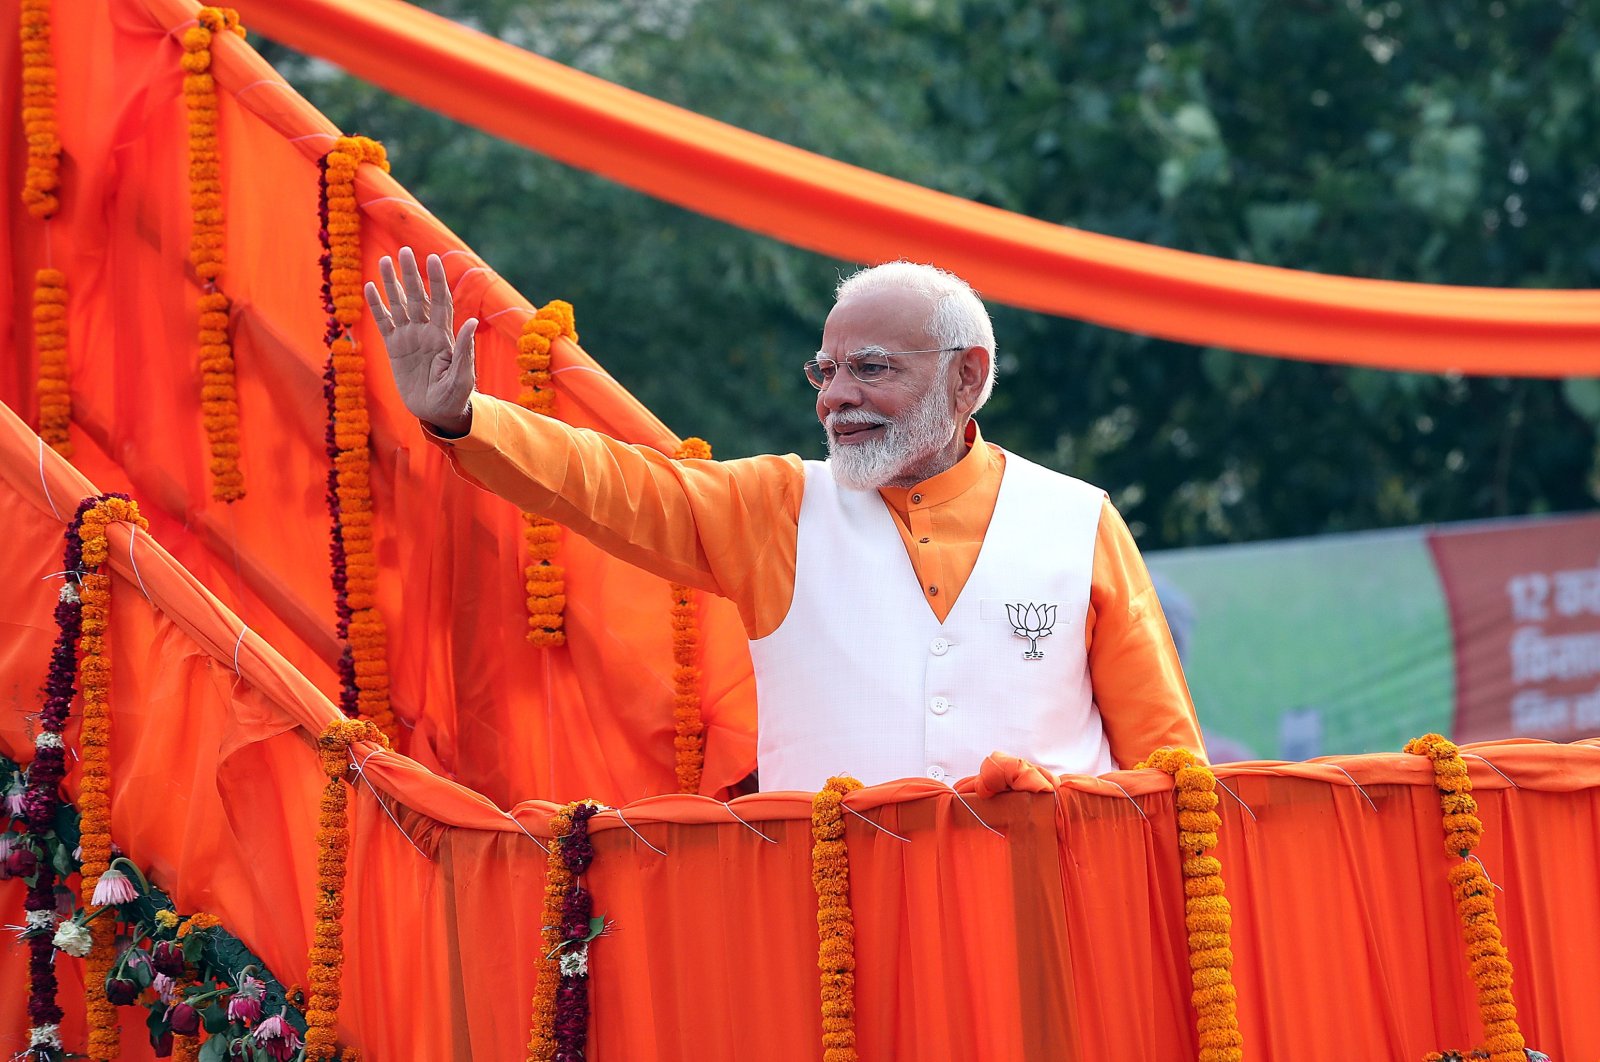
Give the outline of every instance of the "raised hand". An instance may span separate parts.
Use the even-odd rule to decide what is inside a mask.
[[[414,416],[450,435],[464,435],[471,427],[469,402],[475,383],[475,354],[473,340],[478,321],[471,317],[454,331],[453,302],[440,256],[430,254],[427,259],[428,283],[425,287],[412,249],[403,246],[399,253],[399,277],[389,256],[380,260],[379,270],[388,305],[375,283],[369,281],[364,288],[369,306],[387,349],[394,378],[403,403]]]

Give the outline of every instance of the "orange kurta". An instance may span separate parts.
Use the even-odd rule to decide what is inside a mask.
[[[666,578],[718,594],[734,601],[752,640],[779,628],[794,592],[799,514],[804,486],[803,463],[797,455],[769,455],[729,461],[680,461],[536,414],[510,402],[475,393],[471,432],[457,440],[434,436],[462,476],[529,511],[554,519],[615,555]],[[1108,499],[1098,524],[1085,643],[1094,693],[1116,763],[1127,769],[1164,744],[1202,750],[1199,728],[1170,632],[1142,558],[1123,520]],[[974,423],[969,430],[970,450],[955,466],[909,489],[885,488],[879,492],[893,515],[930,609],[943,621],[973,570],[998,496],[1005,452],[983,441]]]

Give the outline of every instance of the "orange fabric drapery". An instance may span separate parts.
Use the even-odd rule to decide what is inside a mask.
[[[857,942],[858,1026],[863,1058],[1194,1057],[1171,781],[1155,770],[1058,779],[1001,756],[954,792],[926,779],[880,785],[851,795],[847,830]],[[1235,982],[1248,1057],[1266,1059],[1419,1058],[1427,1049],[1474,1043],[1477,1019],[1450,891],[1430,764],[1396,754],[1224,766],[1220,856],[1234,908]],[[147,535],[112,527],[113,836],[181,905],[218,913],[286,983],[304,980],[320,773],[313,738],[337,713],[326,698]],[[587,882],[615,929],[591,951],[594,1059],[814,1059],[820,1039],[807,794],[745,796],[729,807],[702,796],[656,795],[601,814],[592,824],[598,855]],[[525,833],[544,838],[555,803],[528,800],[506,810],[400,756],[360,746],[349,883],[343,1038],[373,1058],[521,1059],[538,942],[544,855]],[[1494,879],[1528,1042],[1559,1057],[1593,1057],[1600,1045],[1587,994],[1600,971],[1600,744],[1518,741],[1472,746],[1467,757],[1488,834],[1480,853]],[[0,683],[24,691],[38,683],[50,646],[63,511],[96,488],[0,410],[0,510],[7,513],[12,556],[0,577],[13,635],[0,644]],[[21,1046],[23,949],[0,949],[0,1049]],[[26,758],[31,740],[22,712],[0,715],[0,752]],[[0,884],[0,906],[20,904],[18,883]],[[63,980],[70,985],[81,966],[62,956]],[[127,1058],[149,1057],[130,1031]],[[64,1029],[69,1043],[82,1032],[76,1013]]]
[[[990,299],[1135,332],[1251,352],[1392,369],[1498,375],[1567,376],[1600,374],[1600,292],[1483,289],[1336,277],[1219,259],[1076,230],[960,199],[832,160],[706,118],[539,57],[398,0],[239,0],[247,21],[275,39],[338,64],[360,77],[463,122],[664,200],[807,249],[863,263],[904,257],[937,263],[967,278]]]

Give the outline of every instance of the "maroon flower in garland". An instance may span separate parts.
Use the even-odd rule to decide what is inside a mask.
[[[588,1006],[588,945],[594,937],[592,894],[583,888],[581,877],[592,862],[595,854],[588,828],[589,820],[600,810],[597,805],[585,803],[572,809],[572,830],[559,841],[561,859],[574,877],[572,887],[562,902],[561,937],[567,944],[559,958],[560,977],[556,991],[553,1027],[555,1046],[554,1062],[583,1062],[587,1044]]]
[[[336,464],[339,451],[335,436],[335,369],[332,345],[344,330],[337,318],[332,285],[333,259],[331,245],[329,195],[327,157],[319,158],[318,202],[321,284],[322,303],[327,318],[324,339],[329,351],[323,376],[323,391],[326,411],[325,452],[330,462],[325,491],[325,499],[331,519],[330,560],[335,600],[338,639],[343,647],[337,667],[341,685],[340,706],[344,715],[354,719],[359,715],[358,690],[353,654],[349,641],[349,628],[353,613],[348,600],[347,560],[342,527],[342,509],[338,493]]]
[[[55,895],[56,867],[50,858],[36,858],[54,828],[55,817],[61,805],[60,784],[66,772],[66,751],[61,735],[70,714],[77,678],[77,644],[81,633],[82,609],[77,589],[83,569],[81,530],[84,515],[106,498],[128,498],[120,493],[83,499],[66,531],[63,567],[66,577],[53,613],[59,631],[51,655],[33,761],[27,768],[25,789],[20,802],[21,819],[26,830],[27,849],[36,856],[26,871],[33,876],[24,900],[26,927],[24,933],[29,949],[30,990],[27,1007],[31,1027],[28,1057],[53,1058],[61,1056],[58,1028],[64,1014],[58,1004],[53,939],[59,917]]]

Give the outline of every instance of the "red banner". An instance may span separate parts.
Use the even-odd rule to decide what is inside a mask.
[[[1429,542],[1449,604],[1456,656],[1456,738],[1462,742],[1517,735],[1564,741],[1600,733],[1600,515],[1431,534]]]

